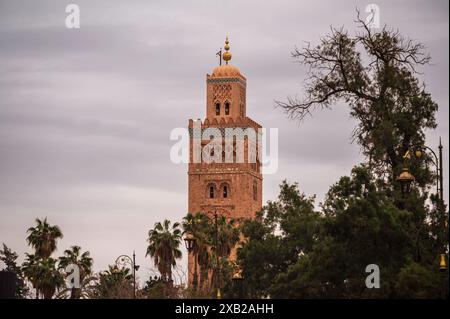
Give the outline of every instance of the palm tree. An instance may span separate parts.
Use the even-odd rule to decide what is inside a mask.
[[[179,223],[174,223],[170,228],[171,222],[168,220],[164,220],[163,225],[159,222],[155,224],[154,229],[150,230],[148,234],[148,240],[149,244],[147,248],[146,256],[149,255],[154,259],[154,264],[158,269],[162,277],[166,282],[171,283],[172,281],[172,267],[176,267],[176,260],[181,258],[182,254],[179,248],[181,241],[182,232],[181,232]]]
[[[203,213],[191,214],[193,213],[189,213],[184,217],[183,224],[184,233],[191,233],[196,240],[195,241],[192,249],[192,253],[194,258],[194,276],[196,276],[197,270],[197,263],[200,268],[200,280],[198,284],[201,289],[206,281],[211,265],[211,259],[209,247],[210,247],[211,241],[209,234],[211,226],[208,217]],[[194,285],[198,283],[194,283]]]
[[[78,291],[75,298],[73,296],[73,288],[68,287],[63,289],[59,291],[56,297],[58,299],[66,299],[69,294],[70,299],[88,299],[95,297],[95,294],[99,278],[94,275],[90,276],[85,276],[80,282],[80,288],[76,290]]]
[[[236,224],[236,221],[233,219],[228,219],[224,216],[218,216],[217,221],[217,247],[213,246],[218,251],[213,251],[221,257],[228,257],[235,246],[239,241],[240,231]]]
[[[44,259],[38,264],[37,271],[37,276],[38,276],[37,280],[39,291],[41,292],[45,299],[51,299],[55,293],[56,289],[61,288],[64,284],[64,280],[62,274],[57,270],[56,266],[57,260],[49,257]]]
[[[92,271],[93,260],[90,256],[89,250],[81,254],[81,246],[73,246],[69,249],[64,251],[64,256],[59,258],[59,264],[58,269],[65,269],[68,265],[73,264],[78,266],[80,271],[79,276],[80,274],[79,282],[80,280],[80,286],[82,282],[83,284],[84,279],[90,275]],[[81,287],[77,288],[73,287],[71,290],[70,299],[79,299],[81,296]]]
[[[196,240],[192,251],[194,258],[194,272],[196,269],[197,261],[200,267],[200,278],[199,287],[203,289],[209,289],[205,286],[208,276],[211,275],[211,287],[217,285],[219,274],[224,267],[223,265],[228,263],[228,259],[231,252],[240,239],[240,231],[234,219],[229,219],[221,215],[217,216],[217,222],[201,212],[194,214],[188,213],[183,222],[184,233],[191,232]]]
[[[62,276],[56,267],[56,260],[50,257],[52,253],[56,250],[56,243],[58,238],[62,238],[63,234],[58,226],[51,226],[47,221],[47,217],[44,220],[36,219],[36,226],[28,229],[27,243],[35,249],[35,254],[27,254],[27,258],[23,265],[25,275],[31,282],[36,291],[36,299],[41,294],[47,299],[52,297],[57,289],[63,285],[64,281]]]
[[[38,299],[40,294],[46,299],[51,299],[57,289],[63,286],[64,282],[63,277],[56,267],[56,260],[52,258],[47,258],[43,259],[35,255],[31,254],[26,254],[27,258],[23,265],[23,269],[24,273],[27,278],[31,282],[33,286],[36,290],[36,299]]]
[[[38,270],[39,258],[35,255],[26,253],[26,258],[22,265],[22,269],[25,277],[31,282],[33,287],[36,291],[36,299],[40,298],[39,297],[38,276]]]
[[[222,279],[226,269],[230,268],[229,257],[233,249],[239,241],[240,237],[240,231],[234,219],[228,219],[224,216],[217,216],[217,223],[214,227],[213,233],[210,237],[214,238],[211,250],[213,263],[211,277],[211,287],[218,288]],[[217,238],[213,237],[217,236]]]
[[[58,238],[62,238],[63,235],[60,229],[57,225],[53,226],[49,225],[46,217],[43,221],[37,218],[36,221],[37,225],[34,227],[30,227],[27,231],[29,234],[27,238],[28,244],[32,246],[35,250],[35,254],[39,257],[44,259],[49,257],[56,249],[56,242]]]

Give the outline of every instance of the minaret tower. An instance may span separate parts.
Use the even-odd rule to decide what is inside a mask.
[[[230,218],[253,218],[256,212],[262,209],[262,182],[261,165],[257,157],[251,161],[248,152],[254,142],[250,139],[244,138],[243,146],[245,156],[243,162],[236,157],[237,137],[233,145],[233,158],[231,162],[225,160],[225,151],[220,154],[214,154],[217,161],[207,163],[202,158],[201,162],[194,162],[194,121],[189,119],[190,141],[190,161],[188,171],[188,211],[193,214],[200,212],[207,214],[220,214]],[[220,57],[225,63],[220,62],[213,70],[212,75],[206,74],[206,117],[199,125],[202,131],[209,128],[215,128],[219,129],[223,137],[232,129],[236,131],[250,129],[256,132],[262,127],[247,116],[246,107],[246,79],[237,67],[230,64],[232,56],[228,36],[225,42],[224,51]],[[193,266],[193,257],[189,255],[189,282],[192,282]],[[201,143],[202,149],[210,142],[202,139]],[[259,152],[257,146],[255,152]]]

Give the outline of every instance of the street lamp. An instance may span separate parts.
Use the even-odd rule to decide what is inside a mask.
[[[425,150],[432,154],[431,161],[436,169],[436,185],[437,195],[440,202],[439,205],[443,205],[443,166],[442,153],[443,147],[440,138],[438,147],[439,149],[439,156],[429,147],[425,145],[410,145],[404,156],[404,163],[402,172],[397,179],[404,187],[402,187],[402,193],[407,194],[410,190],[410,185],[415,180],[410,177],[415,178],[409,173],[408,166],[408,161],[412,150],[415,157],[419,159],[424,155]],[[406,191],[406,193],[403,192]]]
[[[429,151],[433,156],[431,160],[436,169],[436,193],[439,199],[439,200],[443,202],[443,168],[442,153],[443,147],[440,138],[438,147],[439,149],[439,156],[429,147],[425,145],[421,146],[415,147],[415,151],[414,153],[416,157],[416,158],[420,159],[423,155],[425,150]]]
[[[438,211],[442,212],[443,222],[446,228],[448,227],[445,221],[446,219],[446,214],[444,205],[443,164],[443,148],[441,138],[439,140],[438,152],[439,156],[429,147],[425,145],[413,146],[415,145],[410,145],[404,157],[404,166],[401,174],[397,177],[397,181],[400,182],[401,186],[402,194],[404,195],[410,192],[410,184],[414,181],[414,177],[409,171],[407,163],[410,157],[410,149],[414,150],[414,154],[416,158],[420,159],[423,155],[425,150],[429,151],[433,156],[431,157],[431,161],[434,165],[436,169],[436,194],[438,201]],[[439,270],[442,272],[447,272],[446,254],[440,254]]]
[[[191,253],[195,244],[196,240],[192,233],[193,232],[187,232],[185,238],[184,237],[185,245],[189,253]]]
[[[404,196],[410,193],[411,189],[411,183],[415,181],[415,177],[409,172],[409,168],[406,166],[404,166],[402,171],[400,175],[398,176],[396,180],[400,183],[402,195]]]
[[[213,219],[214,225],[214,245],[213,245],[215,253],[216,261],[216,266],[218,271],[217,278],[217,284],[216,299],[222,299],[221,288],[221,268],[218,249],[218,245],[219,242],[218,237],[219,233],[218,224],[218,210],[222,210],[227,211],[220,207],[214,207]],[[187,231],[184,239],[186,247],[189,253],[192,253],[196,243],[196,239],[192,232]],[[193,286],[195,290],[198,284],[197,271],[197,256],[194,255],[194,263]],[[210,222],[212,218],[206,215],[206,216]]]
[[[120,272],[120,270],[116,267],[118,266],[114,266],[111,271],[111,273],[114,279],[117,280],[118,280]]]
[[[128,264],[131,266],[133,274],[133,296],[135,300],[136,298],[136,271],[138,271],[140,267],[139,265],[136,265],[135,258],[135,253],[133,250],[133,256],[132,258],[127,255],[121,255],[117,258],[115,263],[116,265],[116,270],[120,265],[123,269],[124,266]]]
[[[447,269],[446,258],[445,254],[441,254],[440,257],[440,266],[439,270],[442,272],[446,272]]]
[[[191,231],[187,231],[184,240],[185,241],[185,245],[188,251],[188,253],[192,253],[195,245],[196,243],[196,239]],[[198,283],[197,264],[197,256],[195,255],[193,256],[194,260],[194,267],[193,282],[192,282],[194,289],[197,289]]]
[[[244,279],[242,275],[242,271],[241,269],[237,269],[234,273],[232,277],[232,280],[236,282],[239,282],[243,280]]]
[[[215,245],[216,261],[216,265],[218,268],[218,284],[216,297],[217,299],[221,299],[222,298],[221,293],[221,268],[218,251],[218,219],[217,208],[214,212],[215,235]]]
[[[447,276],[447,271],[446,254],[442,254],[440,255],[439,270],[442,275],[442,285],[443,283],[442,292],[442,297],[444,298],[448,298],[448,282],[446,279],[448,275]]]

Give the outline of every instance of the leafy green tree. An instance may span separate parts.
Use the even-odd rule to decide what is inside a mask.
[[[128,268],[119,268],[110,265],[108,270],[100,273],[98,280],[94,286],[91,296],[92,298],[103,299],[129,299],[133,298],[134,294],[133,277],[131,270]]]
[[[168,299],[166,298],[175,299],[184,297],[185,291],[184,286],[180,285],[176,285],[168,286],[166,282],[160,277],[156,276],[150,276],[149,280],[147,280],[144,287],[141,291],[140,295],[144,298],[155,299]]]
[[[376,179],[364,165],[353,168],[351,177],[344,176],[331,187],[321,208],[321,213],[315,212],[312,207],[312,198],[302,197],[296,185],[282,184],[278,201],[269,203],[255,220],[249,220],[244,223],[244,233],[248,240],[238,252],[239,262],[244,268],[245,288],[247,297],[304,298],[437,298],[448,294],[448,276],[439,273],[438,259],[433,250],[433,233],[421,232],[420,247],[417,246],[417,233],[413,232],[417,221],[413,212],[399,208],[395,205],[395,201],[377,188]],[[375,264],[379,266],[381,285],[379,289],[370,289],[366,287],[365,282],[367,276],[366,267],[370,264]]]
[[[311,245],[296,256],[288,245],[280,245],[285,238],[303,235],[294,228],[280,236],[268,217],[249,223],[256,232],[242,251],[248,253],[254,249],[253,255],[240,255],[247,267],[254,266],[249,256],[259,257],[261,262],[279,246],[287,249],[285,257],[279,251],[277,258],[285,258],[286,264],[270,274],[275,279],[266,284],[254,282],[256,292],[282,298],[339,298],[437,297],[447,294],[441,286],[447,280],[438,273],[437,256],[448,250],[448,231],[445,203],[428,192],[435,179],[429,168],[430,159],[426,154],[422,159],[406,156],[408,150],[423,148],[426,130],[436,128],[435,116],[438,107],[417,77],[417,67],[427,64],[430,60],[421,43],[405,38],[398,32],[384,27],[379,32],[369,28],[358,16],[357,21],[360,31],[353,36],[343,29],[332,29],[330,34],[322,38],[319,45],[294,50],[293,57],[309,68],[304,97],[277,103],[293,118],[303,119],[317,108],[330,108],[339,100],[349,107],[351,116],[357,120],[353,138],[359,143],[366,162],[352,170],[351,176],[345,176],[331,187],[321,208],[319,227],[312,230]],[[379,265],[382,273],[381,289],[367,289],[364,284],[365,266],[373,263]],[[396,178],[406,164],[416,179],[410,194],[403,196]],[[254,243],[255,234],[272,241]]]
[[[290,185],[285,180],[280,186],[280,193],[277,201],[269,201],[262,211],[257,214],[257,218],[243,221],[242,232],[246,239],[238,252],[239,265],[243,268],[243,275],[245,279],[245,289],[248,297],[256,298],[267,297],[271,295],[270,288],[277,275],[287,270],[289,266],[297,261],[300,255],[305,255],[310,251],[317,240],[320,224],[320,214],[313,209],[314,198],[309,198],[299,191],[297,184]]]
[[[90,256],[89,251],[81,253],[81,247],[77,246],[73,246],[69,249],[64,251],[64,256],[59,258],[59,269],[65,269],[68,265],[72,264],[77,265],[80,271],[80,287],[81,283],[85,282],[85,286],[89,284],[89,280],[86,284],[85,279],[91,275],[92,271],[93,260]],[[81,297],[82,289],[73,287],[71,288],[70,297],[72,299],[78,299]]]
[[[311,297],[354,298],[377,297],[395,297],[395,277],[404,264],[416,256],[415,237],[408,232],[413,224],[413,213],[397,208],[384,192],[378,192],[372,177],[364,167],[357,167],[353,169],[351,177],[344,177],[337,183],[330,188],[323,206],[324,215],[321,222],[321,229],[317,236],[318,242],[307,255],[300,256],[297,262],[290,266],[285,273],[278,276],[271,290],[274,296],[283,297]],[[382,271],[382,285],[380,289],[368,289],[365,285],[366,276],[365,269],[368,264],[377,264]]]
[[[18,257],[18,255],[3,243],[3,248],[0,252],[0,261],[4,263],[6,267],[2,270],[17,274],[20,273],[20,267],[18,266],[16,261]]]
[[[149,280],[147,280],[143,289],[144,293],[151,299],[162,299],[166,297],[164,292],[167,286],[163,280],[162,281],[161,277],[155,276],[154,277],[150,276]]]
[[[424,265],[412,262],[405,265],[398,274],[395,287],[398,292],[398,297],[403,298],[413,298],[418,299],[435,298],[440,296],[443,297],[448,296],[448,291],[449,283],[447,274],[437,274],[436,272],[437,266],[431,267],[428,265]]]
[[[277,102],[291,117],[303,119],[316,108],[329,108],[338,101],[343,101],[350,109],[350,113],[358,122],[353,137],[359,144],[371,167],[380,179],[385,182],[384,186],[390,188],[395,185],[395,178],[401,171],[403,162],[402,157],[410,145],[423,146],[425,138],[425,130],[436,127],[435,115],[438,107],[417,77],[417,67],[426,64],[430,61],[423,44],[403,37],[398,31],[389,30],[386,26],[377,32],[371,29],[358,15],[357,21],[360,32],[353,36],[343,29],[332,29],[330,34],[322,38],[319,45],[294,50],[293,57],[309,68],[310,72],[305,85],[306,95],[301,99],[288,98],[288,102]],[[422,167],[413,167],[413,173],[416,177],[418,185],[423,187],[430,182],[430,172]]]
[[[17,298],[21,299],[26,297],[28,293],[28,289],[25,284],[23,270],[17,263],[18,254],[12,250],[3,243],[3,248],[0,252],[0,261],[4,263],[6,267],[2,271],[10,272],[15,274],[17,279],[16,290],[15,294]]]
[[[148,236],[148,244],[146,256],[149,255],[154,259],[154,264],[158,269],[163,280],[167,283],[172,283],[172,267],[176,267],[176,260],[181,258],[182,254],[179,248],[181,241],[181,234],[182,234],[179,223],[174,223],[171,228],[171,223],[169,220],[165,220],[162,225],[160,222],[156,223],[154,228],[149,231]]]

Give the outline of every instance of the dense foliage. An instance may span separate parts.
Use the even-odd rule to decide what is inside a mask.
[[[242,231],[248,240],[239,252],[239,262],[243,264],[247,297],[309,298],[404,298],[441,297],[448,294],[448,273],[439,273],[439,256],[448,253],[448,215],[443,200],[436,195],[429,193],[435,180],[430,165],[430,155],[426,153],[420,158],[408,155],[424,148],[425,130],[436,127],[435,114],[438,106],[417,79],[416,67],[430,62],[423,45],[403,37],[397,32],[384,28],[376,33],[357,17],[361,32],[354,36],[342,29],[332,29],[330,34],[324,37],[319,45],[294,50],[293,56],[309,68],[304,99],[293,99],[278,103],[291,117],[303,119],[317,107],[330,107],[340,101],[350,109],[350,113],[358,122],[353,134],[365,158],[363,163],[353,169],[350,176],[344,176],[330,188],[319,210],[314,210],[314,200],[301,193],[296,184],[282,183],[278,200],[267,205],[255,220],[246,221]],[[381,274],[381,288],[369,289],[365,286],[366,268],[369,264],[378,264]],[[407,168],[416,178],[410,194],[402,194],[396,178],[403,168]]]

